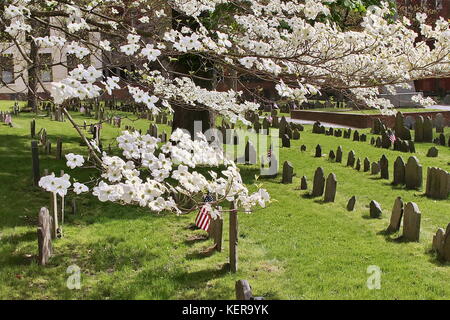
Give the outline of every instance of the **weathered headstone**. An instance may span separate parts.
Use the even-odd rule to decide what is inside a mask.
[[[301,152],[305,152],[307,149],[306,145],[302,145],[300,148]]]
[[[404,212],[403,234],[403,238],[408,241],[419,241],[420,233],[421,213],[416,203],[412,202],[408,202],[405,207]]]
[[[409,189],[417,189],[421,188],[422,184],[422,167],[419,163],[419,161],[416,156],[411,156],[408,160],[408,161],[405,167],[405,180],[406,188]]]
[[[307,190],[308,186],[307,185],[307,178],[306,176],[302,176],[301,181],[300,189],[303,190]]]
[[[355,167],[356,170],[359,171],[361,170],[361,162],[360,158],[357,158],[356,164]]]
[[[332,162],[334,160],[336,156],[335,155],[334,151],[332,150],[330,150],[329,154],[329,158]]]
[[[287,184],[291,184],[293,179],[294,174],[294,170],[292,165],[289,161],[285,161],[283,165],[283,170],[282,183]]]
[[[373,218],[380,218],[382,214],[382,209],[380,205],[377,201],[373,200],[372,200],[369,205],[370,209],[370,217]]]
[[[336,154],[336,162],[341,163],[342,161],[342,147],[340,146],[338,146]]]
[[[394,163],[394,168],[393,173],[394,177],[393,184],[396,185],[401,185],[405,184],[405,165],[402,157],[398,156]]]
[[[355,152],[352,150],[348,153],[347,166],[354,167],[355,161]]]
[[[433,140],[433,126],[431,118],[427,116],[424,121],[423,126],[423,142],[432,142]]]
[[[314,175],[312,195],[314,197],[322,196],[324,191],[324,187],[325,181],[324,172],[322,168],[320,167],[318,168],[317,168]]]
[[[363,171],[366,172],[370,171],[370,160],[366,157],[365,156],[363,163]]]
[[[424,120],[422,116],[418,116],[415,123],[415,134],[414,141],[417,142],[423,142],[424,140]]]
[[[439,133],[443,133],[444,131],[445,119],[442,113],[438,113],[435,118],[434,123],[436,128],[436,132]]]
[[[435,199],[447,199],[450,192],[450,173],[440,168],[432,167],[428,167],[427,171],[426,192],[425,191],[426,196]]]
[[[325,190],[324,201],[325,202],[334,202],[336,193],[337,186],[337,182],[336,177],[334,173],[330,173],[328,177],[327,177]]]
[[[389,163],[387,157],[384,155],[382,155],[382,156],[379,163],[380,163],[380,167],[381,177],[383,179],[389,179]]]
[[[438,157],[439,150],[435,147],[431,147],[428,151],[426,156],[429,157]]]
[[[317,158],[322,157],[322,149],[319,143],[316,147],[315,156]]]
[[[352,196],[349,200],[347,204],[347,207],[346,207],[348,211],[353,211],[356,203],[356,197],[354,196]]]
[[[251,288],[247,280],[238,280],[235,285],[236,296],[236,300],[252,300],[253,298],[253,296]]]
[[[288,135],[286,134],[285,133],[282,137],[282,147],[286,148],[290,148],[290,139]]]
[[[380,167],[378,162],[372,162],[371,167],[371,174],[373,175],[377,175],[380,171]]]
[[[403,214],[403,209],[404,205],[401,197],[397,197],[394,203],[394,205],[392,211],[390,220],[390,224],[387,229],[387,232],[391,233],[399,231]]]

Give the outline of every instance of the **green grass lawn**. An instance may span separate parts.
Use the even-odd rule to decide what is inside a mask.
[[[438,227],[445,227],[450,221],[450,201],[425,199],[422,192],[392,187],[389,182],[345,166],[347,154],[352,149],[361,160],[366,156],[373,162],[385,154],[389,158],[391,179],[394,159],[401,154],[406,161],[409,154],[372,147],[369,143],[353,142],[347,139],[311,134],[311,126],[307,126],[299,141],[291,141],[291,148],[280,150],[280,167],[285,160],[291,161],[297,175],[291,185],[281,184],[281,175],[273,179],[263,179],[264,186],[276,201],[267,208],[250,214],[241,214],[239,218],[239,270],[235,275],[225,269],[228,258],[228,216],[224,219],[224,251],[207,256],[201,252],[211,245],[211,240],[199,241],[192,236],[204,234],[204,231],[192,231],[188,227],[194,221],[195,213],[179,217],[171,214],[155,214],[145,209],[100,202],[90,195],[76,196],[80,212],[76,215],[67,214],[64,228],[65,238],[54,241],[54,255],[46,267],[37,266],[36,220],[40,207],[49,205],[49,194],[31,186],[30,120],[36,116],[24,113],[14,119],[13,129],[0,123],[0,299],[234,299],[234,282],[239,279],[248,279],[255,295],[273,299],[450,299],[450,264],[441,264],[430,251],[432,238]],[[421,239],[419,243],[406,243],[397,241],[398,234],[387,236],[383,232],[389,224],[390,212],[397,196],[417,203],[422,213]],[[310,189],[314,170],[321,165],[326,173],[335,172],[338,182],[337,202],[323,204],[321,199],[308,199],[306,192],[297,190],[302,175],[307,175]],[[62,137],[64,152],[83,153],[79,138],[68,122],[55,122],[39,115],[36,129],[45,128],[54,147],[57,137]],[[432,144],[416,144],[417,155],[424,169],[424,184],[427,166],[437,166],[450,171],[450,147],[439,147],[439,158],[425,158],[426,151]],[[81,180],[88,178],[90,172],[82,169],[69,170],[63,161],[56,161],[54,153],[48,156],[41,153],[41,168],[57,172],[62,169]],[[330,162],[326,157],[314,159],[314,148],[319,142],[325,154],[341,145],[344,151],[343,164]],[[81,268],[82,290],[70,290],[66,288],[67,268],[75,264]],[[377,265],[382,269],[381,290],[369,290],[365,284],[368,278],[367,267]],[[370,220],[368,205],[373,198],[383,206],[383,218]],[[259,170],[257,166],[241,166],[241,174],[250,186]],[[107,145],[121,131],[106,124],[102,132],[103,145]],[[353,195],[358,196],[355,212],[346,212],[346,201]],[[122,128],[127,124],[146,130],[150,124],[146,119],[132,123],[124,120]],[[91,120],[74,113],[75,119],[80,123]],[[0,104],[0,109],[5,110],[10,106],[10,102]],[[308,151],[301,154],[299,146],[307,145]]]

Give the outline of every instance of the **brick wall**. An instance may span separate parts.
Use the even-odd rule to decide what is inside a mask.
[[[295,110],[291,112],[291,118],[293,119],[315,121],[326,122],[346,126],[358,128],[371,128],[375,119],[380,118],[388,127],[393,127],[395,122],[395,116],[375,115],[377,114],[372,115],[338,112],[325,112],[313,111]],[[411,116],[415,118],[422,115],[424,117],[429,116],[433,119],[438,113],[442,113],[447,122],[447,125],[450,124],[450,111],[428,111],[430,112],[425,112],[403,113],[404,116]]]

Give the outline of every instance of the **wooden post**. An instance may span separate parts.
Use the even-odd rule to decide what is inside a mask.
[[[253,296],[252,293],[251,288],[247,280],[238,280],[235,285],[236,296],[236,300],[252,300]]]
[[[43,207],[39,212],[37,233],[38,237],[38,246],[39,256],[38,261],[40,265],[46,265],[49,259],[52,254],[51,229],[52,223],[52,219],[47,208]]]
[[[62,140],[61,138],[57,138],[56,155],[56,160],[61,160],[62,158]]]
[[[40,178],[39,157],[38,141],[33,141],[31,142],[32,160],[32,164],[33,180],[33,184],[34,186],[38,186],[38,185]]]
[[[235,208],[235,204],[236,203],[232,202],[231,206],[229,226],[229,234],[230,264],[230,268],[233,273],[237,272],[238,268],[238,248],[237,250],[238,242],[238,222],[237,209]]]
[[[55,238],[59,237],[59,231],[58,214],[57,195],[55,192],[51,194],[53,195],[52,199],[53,201],[52,210],[53,208],[54,223],[53,234],[51,235]]]
[[[216,220],[215,225],[214,240],[216,247],[215,247],[218,252],[221,252],[222,250],[223,238],[223,218],[219,217]]]

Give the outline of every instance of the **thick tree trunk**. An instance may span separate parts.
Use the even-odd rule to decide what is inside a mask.
[[[38,69],[37,65],[38,63],[38,48],[34,41],[30,41],[30,58],[33,63],[29,66],[28,71],[28,91],[27,95],[28,107],[32,109],[36,113],[38,113],[37,98],[38,73],[37,75]]]
[[[199,111],[197,110],[192,110],[174,106],[174,116],[172,126],[172,132],[178,128],[185,129],[191,133],[191,137],[194,138],[194,130],[204,132],[213,127],[214,127],[214,118],[213,114],[206,110]],[[197,129],[195,126],[195,122],[200,122],[197,125]],[[200,128],[200,123],[202,124]]]

